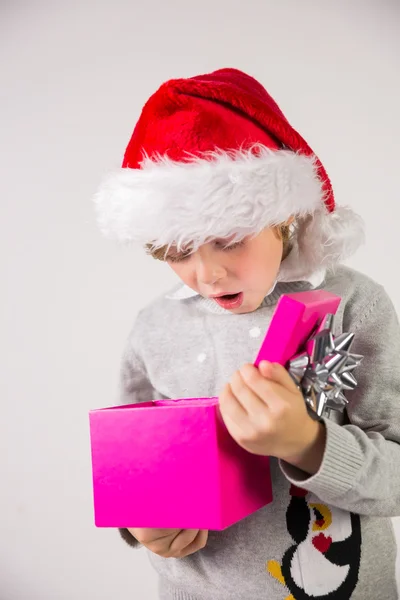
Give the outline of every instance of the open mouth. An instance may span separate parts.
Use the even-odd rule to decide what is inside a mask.
[[[241,293],[223,295],[215,298],[214,299],[220,306],[226,309],[232,309],[240,307],[243,302],[243,292],[239,292]]]

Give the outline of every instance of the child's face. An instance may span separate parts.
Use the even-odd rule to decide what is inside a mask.
[[[190,254],[178,253],[171,248],[167,256],[167,262],[184,283],[204,297],[211,298],[222,307],[235,314],[248,313],[257,309],[275,282],[282,258],[283,250],[283,243],[276,230],[268,227],[255,237],[249,237],[234,245],[226,247],[230,239],[219,239],[203,245],[196,251]],[[232,298],[215,298],[222,295],[233,295]]]

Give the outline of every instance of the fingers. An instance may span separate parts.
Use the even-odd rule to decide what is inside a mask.
[[[265,378],[278,384],[289,390],[294,392],[298,391],[297,386],[285,367],[277,363],[270,363],[266,361],[262,361],[259,365],[259,371],[261,375]]]
[[[131,528],[127,530],[142,544],[146,546],[150,544],[156,544],[160,543],[163,544],[167,540],[173,538],[181,532],[181,529],[164,529],[142,528]]]
[[[298,389],[291,376],[284,367],[276,363],[269,363],[263,360],[257,368],[249,364],[243,366],[240,370],[241,375],[246,385],[251,388],[254,393],[262,399],[265,403],[269,404],[269,399],[272,403],[274,397],[279,390],[278,388],[283,388],[292,393],[298,393]]]
[[[154,553],[165,558],[182,558],[191,554],[203,548],[206,544],[208,537],[208,530],[188,529],[130,529],[130,531],[139,542]]]
[[[198,529],[182,529],[174,538],[171,542],[169,546],[168,554],[171,556],[178,557],[185,551],[185,549],[193,545],[198,535],[199,531]]]
[[[243,420],[247,416],[247,412],[243,405],[239,402],[237,398],[232,389],[231,384],[226,384],[222,392],[219,397],[219,402],[221,411],[223,415],[227,417],[231,420],[235,422],[239,422]]]
[[[249,364],[245,364],[240,370],[240,374],[244,386],[248,388],[254,396],[256,396],[261,404],[257,406],[253,399],[249,405],[254,413],[252,414],[263,411],[265,412],[265,408],[268,407],[268,402],[271,398],[276,388],[276,383],[270,380],[265,376],[253,365]],[[247,399],[248,395],[244,397]]]
[[[208,530],[199,530],[196,536],[190,544],[186,546],[174,556],[177,558],[182,558],[190,555],[200,550],[205,547],[208,539]]]
[[[266,405],[257,393],[256,393],[261,386],[257,384],[257,389],[252,389],[244,379],[240,371],[236,371],[232,377],[230,384],[232,392],[240,406],[250,415],[256,417],[265,411]],[[254,382],[258,379],[258,383],[263,385],[265,388],[265,379],[260,377],[255,368],[254,371]],[[253,373],[249,376],[252,377]]]

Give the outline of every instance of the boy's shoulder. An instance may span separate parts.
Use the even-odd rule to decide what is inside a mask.
[[[136,348],[137,351],[144,343],[148,346],[154,343],[158,344],[165,334],[170,330],[176,329],[178,323],[182,326],[185,316],[182,312],[182,307],[183,303],[173,299],[178,295],[182,284],[178,284],[158,295],[141,307],[137,313],[134,319],[129,332],[127,342],[128,348]]]
[[[334,270],[328,272],[323,285],[325,289],[329,289],[331,291],[338,290],[338,295],[345,296],[353,296],[369,294],[375,296],[383,292],[383,286],[366,274],[345,265],[340,265]]]
[[[184,307],[188,305],[187,301],[198,296],[198,294],[180,282],[158,295],[144,306],[140,309],[136,319],[137,323],[152,325],[153,327],[160,323],[165,327],[169,318],[183,318]]]
[[[358,322],[376,306],[383,310],[393,310],[393,305],[384,287],[369,276],[361,272],[347,266],[342,265],[337,268],[328,274],[322,287],[327,290],[341,297],[341,309],[347,316],[350,322]]]

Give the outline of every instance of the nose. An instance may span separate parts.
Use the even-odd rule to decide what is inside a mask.
[[[222,264],[214,257],[210,255],[205,256],[200,254],[197,258],[198,258],[196,268],[197,279],[199,283],[210,286],[214,284],[221,279],[226,276],[226,271]]]

